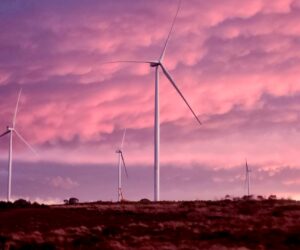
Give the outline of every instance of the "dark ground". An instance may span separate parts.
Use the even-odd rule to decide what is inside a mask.
[[[225,200],[220,201],[163,202],[155,203],[124,203],[120,204],[103,202],[73,205],[14,207],[9,208],[5,207],[0,208],[0,249],[148,249],[241,249],[300,249],[300,202],[287,200],[241,200],[235,201]]]

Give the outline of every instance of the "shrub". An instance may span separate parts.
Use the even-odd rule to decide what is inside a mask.
[[[31,205],[30,201],[26,201],[25,199],[19,199],[15,201],[13,202],[15,203],[13,203],[15,207],[30,207]]]
[[[114,236],[120,233],[120,231],[119,227],[115,226],[107,226],[103,228],[102,232],[103,236],[110,237],[110,236]]]
[[[253,195],[244,195],[242,198],[242,200],[253,200],[254,199]]]
[[[277,196],[275,195],[271,195],[267,198],[270,200],[276,200],[277,198]]]
[[[149,199],[145,198],[142,199],[138,202],[146,204],[148,203],[152,203],[151,202]]]
[[[265,198],[263,196],[259,195],[257,197],[258,200],[264,200]]]
[[[231,196],[227,194],[225,197],[226,202],[227,201],[231,201],[232,199],[232,197]]]
[[[298,232],[292,232],[294,233],[289,233],[291,234],[287,235],[284,243],[289,246],[292,247],[290,246],[296,247],[300,245],[300,236]]]
[[[68,204],[73,205],[78,204],[79,203],[79,199],[75,198],[76,197],[71,197],[68,202]]]
[[[0,201],[0,209],[3,209],[10,208],[14,205],[10,202],[8,202]]]
[[[7,242],[8,238],[6,236],[0,235],[0,249],[4,249],[5,243]]]

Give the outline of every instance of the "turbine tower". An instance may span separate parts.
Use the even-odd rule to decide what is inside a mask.
[[[35,150],[32,147],[22,136],[16,129],[15,127],[16,125],[16,120],[18,109],[19,102],[22,90],[21,88],[18,95],[17,103],[16,105],[12,123],[12,126],[7,126],[7,130],[3,133],[0,136],[1,137],[5,136],[5,135],[9,134],[9,139],[10,137],[9,144],[8,164],[8,179],[7,198],[8,203],[11,199],[11,186],[12,172],[12,168],[13,148],[13,133],[15,133],[20,140],[32,151],[36,154],[37,154]]]
[[[119,61],[115,61],[104,63],[102,64],[119,63],[139,63],[148,64],[155,69],[155,90],[154,107],[155,111],[154,118],[154,201],[160,201],[160,127],[159,104],[159,78],[160,69],[183,100],[196,119],[201,126],[201,122],[178,87],[168,71],[163,62],[165,54],[171,34],[173,30],[175,22],[179,12],[181,0],[178,3],[177,10],[171,25],[171,27],[163,47],[163,49],[158,59],[157,60],[141,61],[136,60],[132,61],[125,60]]]
[[[123,147],[126,133],[126,129],[125,128],[123,135],[120,147],[116,151],[116,152],[118,155],[118,202],[121,202],[123,200],[122,185],[122,170],[121,172],[122,165],[123,165],[127,179],[128,177],[128,175],[124,158],[122,150],[123,150]]]
[[[249,168],[247,163],[247,159],[246,158],[245,173],[245,183],[247,186],[247,195],[250,196],[250,174],[251,170]]]

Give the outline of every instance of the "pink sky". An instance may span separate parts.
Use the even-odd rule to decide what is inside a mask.
[[[156,59],[160,54],[176,9],[177,1],[166,0],[158,1],[129,0],[115,1],[102,0],[34,1],[5,0],[0,2],[0,125],[3,131],[11,121],[18,91],[22,86],[23,90],[17,124],[18,129],[36,149],[40,156],[35,158],[20,142],[15,142],[15,160],[30,163],[49,162],[61,165],[94,165],[115,167],[116,159],[115,150],[120,142],[123,129],[127,128],[125,148],[127,167],[153,167],[153,153],[154,71],[146,65],[102,64],[107,61],[115,60]],[[203,123],[200,127],[181,99],[166,79],[161,76],[161,166],[171,166],[191,172],[195,171],[223,169],[227,171],[242,169],[246,157],[253,168],[253,177],[259,180],[261,171],[270,173],[269,182],[274,182],[274,193],[300,198],[300,161],[299,157],[300,135],[300,0],[254,0],[250,1],[230,0],[219,1],[183,0],[165,57],[165,64],[180,88]],[[84,188],[84,184],[73,175],[59,173],[59,168],[55,168],[57,172],[48,184],[57,187],[63,183],[58,191],[62,196],[67,184],[73,183],[72,188]],[[8,139],[0,138],[0,177],[5,181]],[[190,194],[189,198],[213,198],[218,195],[210,185],[211,194]],[[163,198],[183,199],[185,194],[171,189]],[[228,187],[228,193],[240,184],[233,182]],[[260,194],[265,192],[263,185],[255,191]],[[196,185],[193,178],[189,184],[192,190]],[[293,175],[287,175],[285,169],[295,171]],[[278,174],[272,180],[272,173],[276,170]],[[148,185],[153,179],[151,172]],[[5,185],[1,183],[1,190],[5,189]],[[132,197],[137,197],[132,190]],[[29,193],[27,197],[35,197]]]

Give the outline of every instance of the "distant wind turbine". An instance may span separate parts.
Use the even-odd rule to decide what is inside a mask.
[[[251,170],[250,170],[247,162],[247,158],[246,160],[245,171],[245,185],[247,185],[247,195],[250,196],[250,174]]]
[[[18,109],[19,102],[22,90],[21,88],[18,95],[17,103],[16,105],[12,123],[12,126],[7,126],[7,130],[3,133],[0,136],[1,137],[5,136],[5,135],[9,134],[10,138],[9,148],[8,165],[8,182],[7,197],[7,201],[10,201],[11,199],[11,186],[12,172],[12,168],[13,148],[13,134],[14,132],[24,144],[32,151],[36,154],[37,154],[35,150],[32,147],[21,135],[16,129],[15,127],[16,125],[16,120]]]
[[[164,57],[170,37],[174,27],[175,21],[177,17],[180,7],[181,1],[179,1],[176,13],[166,40],[161,54],[158,60],[144,61],[115,61],[104,63],[102,64],[113,63],[144,63],[148,64],[155,69],[155,103],[154,126],[154,201],[160,201],[160,162],[159,158],[160,154],[160,133],[159,100],[159,67],[163,73],[170,82],[180,96],[188,107],[196,119],[201,126],[201,122],[181,92],[173,79],[164,65],[163,62]]]
[[[127,179],[128,177],[128,173],[127,171],[125,162],[123,154],[123,147],[126,133],[126,129],[125,128],[123,135],[120,147],[116,151],[116,152],[118,155],[118,202],[120,202],[123,200],[122,183],[122,170],[121,172],[122,165],[123,165]]]

